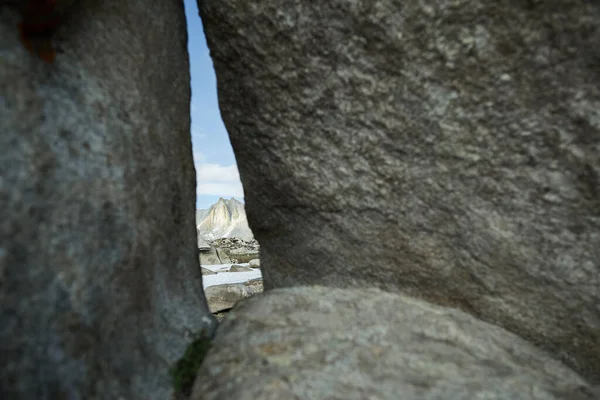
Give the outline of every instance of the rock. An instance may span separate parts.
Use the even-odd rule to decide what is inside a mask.
[[[213,275],[217,273],[209,269],[202,267],[201,266],[201,271],[202,275]]]
[[[207,209],[197,209],[195,215],[196,226],[198,226],[204,219],[208,213],[210,211]],[[202,236],[202,232],[198,231],[199,235]]]
[[[232,262],[239,263],[246,263],[258,256],[258,251],[248,251],[245,249],[233,249],[231,250],[225,250]]]
[[[249,261],[249,263],[250,267],[255,268],[260,268],[260,260],[258,259],[253,259]]]
[[[193,216],[195,203],[195,177],[189,131],[190,78],[186,43],[186,24],[182,2],[166,0],[136,1],[107,0],[102,2],[78,1],[52,41],[58,53],[52,65],[30,53],[19,40],[17,25],[22,19],[7,3],[0,6],[0,361],[0,399],[169,399],[172,390],[168,370],[186,350],[190,332],[212,331],[215,323],[205,303],[197,254]]]
[[[197,246],[199,251],[209,251],[211,250],[211,246],[198,234],[197,241]]]
[[[213,314],[213,315],[219,324],[220,323],[227,317],[228,317],[230,309],[226,309],[226,310],[221,311]],[[186,398],[185,400],[187,400]]]
[[[243,250],[248,253],[259,253],[259,243],[254,239],[248,239],[233,237],[231,238],[222,238],[218,239],[210,240],[210,243],[214,246],[222,249],[231,250]]]
[[[218,330],[213,345],[201,367],[191,400],[234,399],[326,399],[435,400],[491,399],[498,400],[533,399],[556,400],[594,400],[591,389],[582,378],[565,366],[517,336],[499,327],[486,323],[458,310],[431,305],[423,301],[374,289],[335,289],[324,287],[299,287],[272,290],[239,303],[228,315]]]
[[[209,308],[212,313],[217,313],[234,307],[237,302],[254,295],[263,291],[262,280],[261,280],[260,284],[256,283],[248,284],[244,283],[226,284],[211,286],[205,289],[205,293]]]
[[[220,238],[222,239],[210,240],[208,242],[212,248],[207,251],[201,251],[201,263],[205,265],[236,263],[246,263],[252,259],[256,258],[259,254],[259,246],[257,241],[253,239],[249,240],[240,238]]]
[[[575,0],[552,2],[427,1],[422,2],[334,0],[320,3],[267,0],[261,2],[200,0],[204,28],[217,76],[221,114],[229,132],[246,193],[245,204],[250,227],[261,244],[261,260],[266,288],[316,284],[337,287],[378,287],[423,298],[439,304],[460,308],[532,341],[600,384],[600,121],[597,111],[600,106],[600,13],[598,3]]]
[[[229,264],[233,261],[229,257],[227,253],[222,249],[217,248],[213,247],[210,247],[210,250],[204,251],[200,251],[200,261],[201,265],[212,265],[225,264]]]
[[[220,238],[224,237],[231,238],[231,237],[244,238],[250,240],[254,237],[249,227],[243,203],[234,198],[227,200],[220,198],[220,199],[207,210],[197,210],[196,214],[197,222],[197,228],[201,236],[207,239]]]
[[[228,251],[222,250],[224,249],[217,248],[216,251],[220,264],[228,264],[233,262],[233,261],[229,256],[227,252]]]
[[[255,290],[258,291],[262,292],[263,290],[263,282],[262,278],[255,278],[257,279],[252,279],[243,283],[243,284],[247,286],[251,286],[255,287]]]
[[[229,272],[247,272],[252,271],[252,268],[246,266],[238,265],[232,265],[229,270]]]
[[[253,293],[259,293],[263,291],[263,282],[261,277],[257,279],[253,279],[242,283],[243,285],[252,287]],[[213,314],[215,318],[219,323],[223,321],[226,317],[230,317],[230,312],[233,308],[229,308],[222,310]]]
[[[201,251],[199,254],[199,261],[201,265],[216,265],[220,263],[220,261],[217,257],[216,252],[215,250],[211,248],[211,250],[205,251]]]

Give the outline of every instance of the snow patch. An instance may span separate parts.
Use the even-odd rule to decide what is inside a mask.
[[[224,272],[218,273],[214,275],[202,275],[204,290],[208,287],[217,285],[228,284],[243,283],[255,279],[262,278],[261,271],[259,270],[252,270],[254,271],[242,272]],[[205,268],[208,266],[204,266]]]
[[[227,271],[232,267],[230,266],[236,265],[250,267],[250,263],[236,263],[238,264],[228,263],[230,264],[226,264],[206,265],[201,265],[202,267],[218,273]]]

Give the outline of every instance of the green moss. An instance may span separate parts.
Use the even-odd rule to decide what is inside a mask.
[[[170,373],[175,391],[179,394],[189,396],[191,392],[197,373],[207,353],[211,346],[211,340],[205,332],[201,331],[187,348],[182,358],[178,360],[174,367],[170,371]]]

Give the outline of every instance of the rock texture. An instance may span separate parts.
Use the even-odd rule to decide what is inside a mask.
[[[205,294],[209,308],[212,313],[216,313],[233,308],[238,302],[263,291],[263,284],[262,279],[256,279],[242,283],[225,284],[212,286],[205,288]]]
[[[200,265],[208,265],[227,264],[232,263],[228,256],[223,250],[217,248],[211,247],[207,250],[201,250],[199,255]]]
[[[205,251],[210,251],[211,249],[211,248],[210,244],[199,235],[198,234],[197,240],[197,244],[198,250],[202,252]]]
[[[199,372],[203,379],[197,380],[191,400],[255,399],[378,400],[455,400],[478,399],[501,400],[595,400],[594,394],[582,378],[529,343],[501,328],[483,322],[458,310],[434,306],[422,301],[373,289],[335,289],[324,287],[301,287],[272,290],[244,301],[233,309],[219,328],[214,342]]]
[[[229,272],[248,272],[253,270],[250,266],[236,265],[232,265],[229,270]]]
[[[196,222],[199,236],[205,239],[212,239],[236,237],[239,238],[252,239],[253,235],[248,225],[244,204],[234,198],[227,200],[219,198],[218,202],[214,204],[207,210],[196,210]]]
[[[183,353],[193,334],[203,329],[211,330],[214,322],[205,302],[197,256],[194,220],[195,176],[191,150],[189,108],[190,95],[183,1],[162,0],[104,1],[78,0],[53,40],[58,53],[52,65],[30,54],[19,41],[17,26],[21,17],[3,1],[0,10],[0,399],[168,399],[171,391],[168,369]]]
[[[246,263],[259,257],[259,245],[257,241],[252,239],[235,238],[222,238],[208,241],[208,249],[204,246],[200,249],[200,259],[202,265],[209,265],[235,263]],[[200,245],[200,235],[199,237],[199,247]]]
[[[201,267],[201,271],[202,275],[213,275],[217,273],[209,269]]]
[[[260,268],[260,259],[253,259],[249,261],[249,263],[250,267],[255,268]]]
[[[383,1],[335,0],[318,3],[278,0],[256,2],[200,0],[201,15],[217,74],[221,112],[232,141],[244,186],[249,188],[245,203],[251,228],[261,244],[261,260],[266,289],[315,283],[341,287],[374,285],[390,291],[403,291],[439,304],[457,307],[527,338],[563,360],[590,379],[600,383],[600,109],[600,13],[598,3],[575,0],[556,2],[524,1]]]

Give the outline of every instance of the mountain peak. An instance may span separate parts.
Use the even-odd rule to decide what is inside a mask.
[[[222,198],[224,197],[219,197],[218,201],[215,204],[223,203],[228,204],[232,203],[237,204],[243,204],[242,202],[233,197],[229,198],[231,199]]]
[[[229,200],[219,197],[218,201],[207,210],[197,210],[196,215],[197,219],[196,222],[198,231],[201,236],[208,240],[225,237],[253,238],[253,235],[248,225],[244,204],[232,196]]]

